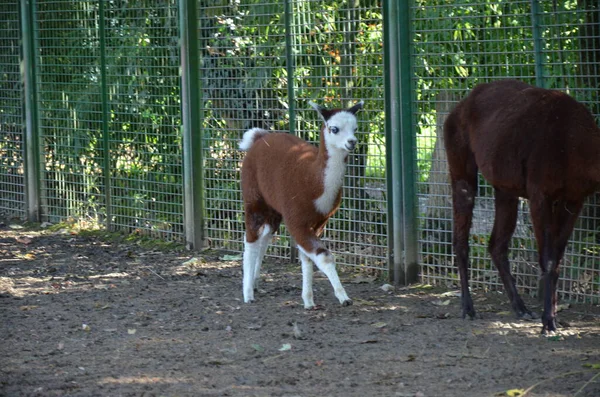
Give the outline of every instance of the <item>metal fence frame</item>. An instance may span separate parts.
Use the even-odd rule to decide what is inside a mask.
[[[135,0],[122,7],[100,0],[13,0],[3,13],[10,22],[0,52],[8,87],[0,88],[0,99],[5,104],[13,97],[24,105],[0,109],[7,133],[0,142],[4,163],[0,162],[1,213],[37,221],[59,221],[90,214],[108,228],[186,242],[191,249],[207,245],[239,252],[242,248],[243,231],[241,198],[238,185],[241,154],[235,149],[243,130],[251,126],[282,129],[312,141],[319,122],[305,104],[310,99],[344,107],[354,99],[366,99],[367,109],[359,115],[364,151],[350,160],[342,207],[331,221],[324,237],[343,264],[386,272],[396,284],[417,281],[446,285],[456,284],[449,228],[451,221],[444,157],[437,133],[449,109],[477,83],[493,78],[517,77],[547,88],[565,89],[598,112],[597,90],[583,86],[599,79],[600,72],[585,55],[569,48],[570,40],[599,34],[589,16],[600,12],[592,1],[558,4],[549,0],[428,2],[421,0],[342,1],[290,0],[255,3],[194,0],[164,0],[162,13],[152,10],[147,0]],[[561,277],[560,291],[573,299],[593,302],[600,289],[599,243],[588,240],[599,210],[593,202],[576,228]],[[514,246],[513,269],[527,291],[533,291],[537,270],[531,259],[536,249],[525,227]],[[488,232],[475,228],[473,285],[489,289],[501,286],[484,247]],[[294,258],[293,243],[283,228],[269,255],[278,258]],[[80,21],[64,27],[53,15],[63,17],[71,9]],[[488,211],[492,200],[484,186],[481,211]],[[137,164],[135,173],[117,167],[125,161]],[[65,50],[80,43],[88,52],[72,54]],[[380,56],[366,65],[359,51]],[[315,26],[328,43],[313,40]],[[66,59],[47,58],[54,51],[63,51]],[[130,87],[123,84],[126,73],[135,75]],[[485,42],[495,42],[496,50],[486,51]],[[520,223],[528,222],[525,201]],[[169,37],[152,35],[159,26]],[[600,51],[590,39],[590,51]]]

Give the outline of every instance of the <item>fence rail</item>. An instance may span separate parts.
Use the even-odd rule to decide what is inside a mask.
[[[8,0],[0,12],[4,23],[0,28],[0,215],[57,222],[71,219],[108,228],[237,251],[243,248],[242,200],[239,187],[240,154],[236,145],[246,129],[254,127],[286,131],[316,143],[320,122],[307,103],[311,100],[339,108],[364,98],[366,108],[359,115],[359,149],[349,159],[342,206],[327,227],[324,238],[342,264],[388,272],[395,281],[415,280],[450,286],[457,282],[451,244],[451,204],[441,130],[445,116],[477,83],[504,78],[516,78],[545,87],[568,91],[600,118],[600,9],[596,0],[558,2],[547,0],[410,1],[374,0],[178,0],[111,2],[96,0]],[[600,291],[600,193],[589,199],[569,245],[561,275],[560,292],[570,299],[597,302]],[[497,289],[501,284],[486,249],[494,216],[491,187],[481,184],[472,233],[471,279],[477,287]],[[537,288],[537,258],[526,201],[522,201],[511,257],[518,284],[531,293]],[[285,260],[294,256],[293,243],[283,227],[268,255]]]

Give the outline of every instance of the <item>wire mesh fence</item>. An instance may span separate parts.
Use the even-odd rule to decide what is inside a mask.
[[[366,110],[359,115],[361,129],[358,153],[350,158],[341,209],[329,223],[324,235],[328,247],[338,254],[341,263],[382,269],[386,267],[384,155],[383,106],[381,26],[381,7],[377,3],[349,5],[343,1],[289,1],[287,13],[283,2],[271,2],[219,5],[200,1],[200,44],[202,60],[201,72],[205,118],[203,122],[207,221],[207,236],[213,243],[241,251],[244,232],[242,202],[239,190],[239,171],[241,156],[236,147],[244,131],[253,127],[292,132],[314,143],[318,142],[319,119],[307,102],[312,100],[327,107],[344,107],[360,99],[366,100]],[[290,258],[292,243],[283,226],[281,232],[268,254],[282,258]]]
[[[0,11],[0,17],[3,22],[0,26],[0,177],[0,214],[7,216],[25,217],[25,185],[23,164],[24,152],[24,117],[22,105],[24,99],[21,79],[20,64],[21,55],[20,46],[19,1],[13,1],[4,5]]]
[[[363,98],[366,108],[359,113],[359,147],[349,158],[341,208],[327,226],[324,237],[328,247],[337,254],[338,263],[387,271],[389,258],[403,252],[389,253],[389,157],[403,154],[386,152],[386,80],[398,65],[384,71],[383,0],[196,0],[199,103],[188,104],[202,115],[200,129],[191,133],[201,137],[201,163],[205,241],[212,247],[242,252],[244,230],[239,178],[242,155],[236,147],[244,131],[253,127],[290,132],[316,144],[321,121],[308,104],[309,99],[328,107],[345,107]],[[185,240],[186,227],[183,159],[187,152],[181,112],[181,50],[180,2],[176,0],[112,2],[93,0],[31,1],[34,63],[39,149],[41,219],[53,222],[75,219],[170,240]],[[517,78],[530,83],[567,91],[600,117],[600,29],[598,3],[594,0],[567,1],[493,0],[463,1],[408,0],[412,55],[399,63],[410,63],[412,75],[410,98],[413,112],[412,133],[416,137],[414,173],[416,181],[419,262],[422,282],[454,286],[458,278],[453,264],[450,199],[447,168],[441,132],[445,115],[478,83],[504,78]],[[25,112],[28,106],[23,90],[22,51],[20,0],[11,0],[1,9],[0,52],[2,75],[0,86],[0,210],[3,214],[26,217],[25,158]],[[560,281],[561,292],[570,299],[597,300],[600,290],[600,194],[589,199],[569,244]],[[495,214],[491,187],[481,183],[472,232],[472,286],[495,289],[501,285],[486,249]],[[537,286],[537,256],[526,201],[522,201],[512,249],[513,270],[519,285],[532,292]],[[293,244],[283,226],[268,255],[285,259],[293,257]]]
[[[504,78],[513,78],[555,89],[565,90],[582,102],[598,117],[598,6],[590,2],[542,2],[518,1],[485,1],[434,2],[414,1],[412,9],[414,44],[414,85],[416,89],[416,120],[418,168],[417,175],[420,220],[419,239],[423,281],[443,285],[454,285],[458,278],[453,262],[452,241],[452,209],[447,167],[443,145],[442,127],[446,116],[456,103],[478,83]],[[566,254],[559,285],[560,292],[571,299],[597,300],[600,280],[600,249],[598,238],[598,195],[590,198],[573,235]],[[470,277],[474,286],[497,289],[502,284],[487,252],[487,246],[494,220],[493,189],[486,183],[480,183],[472,227]],[[511,250],[513,272],[519,285],[532,294],[537,289],[539,273],[536,246],[526,200],[522,200]]]

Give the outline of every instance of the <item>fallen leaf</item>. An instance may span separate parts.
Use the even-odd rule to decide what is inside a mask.
[[[38,305],[23,305],[25,306],[20,306],[19,309],[23,311],[29,311],[35,309],[39,307]]]
[[[10,226],[9,224],[9,228],[16,230],[19,230],[24,228],[23,226],[15,224],[11,224]]]
[[[127,331],[129,335],[133,335],[136,334],[137,330],[135,329],[128,329],[128,331]]]
[[[449,300],[445,300],[443,301],[439,300],[435,300],[437,301],[433,301],[432,303],[437,306],[447,306],[452,302]]]
[[[372,283],[378,278],[373,276],[371,277],[358,276],[358,277],[353,278],[351,281],[351,283],[355,284],[364,283]]]
[[[322,366],[324,362],[323,360],[319,360],[315,362],[315,365],[318,366]]]
[[[292,347],[291,344],[286,344],[288,343],[284,344],[283,344],[281,348],[277,349],[280,351],[286,351],[291,350]]]
[[[520,396],[524,393],[524,389],[511,389],[506,391],[506,395],[510,397],[516,397]]]
[[[263,352],[264,350],[264,349],[261,345],[257,344],[252,344],[251,347],[258,352]]]
[[[219,258],[220,260],[227,261],[237,261],[242,260],[242,255],[240,254],[236,254],[238,255],[224,255],[224,256]]]
[[[389,284],[385,284],[380,287],[384,292],[388,292],[396,290],[395,289],[395,287],[393,285]]]
[[[405,361],[407,362],[411,362],[416,360],[416,355],[410,354],[406,357]]]
[[[459,291],[447,291],[449,292],[445,292],[439,295],[441,297],[459,297],[461,296],[461,292]]]
[[[566,304],[558,304],[556,308],[556,312],[559,312],[570,308],[571,305],[568,303],[564,303]]]
[[[596,369],[600,369],[600,363],[596,363],[592,364],[591,363],[588,363],[581,365],[586,368]]]
[[[33,241],[32,238],[25,236],[19,236],[18,238],[17,236],[15,240],[19,243],[24,244],[26,245],[29,244]]]
[[[499,311],[501,312],[497,312],[496,314],[502,316],[509,316],[513,313],[512,312],[506,311]]]
[[[564,339],[565,338],[561,335],[553,335],[546,338],[550,341],[563,341]]]
[[[297,339],[303,339],[304,337],[302,332],[299,328],[296,322],[294,322],[293,325],[293,330],[294,338]]]
[[[382,322],[377,322],[370,325],[374,326],[372,327],[378,328],[382,328],[388,325],[386,324],[388,323]]]
[[[370,301],[365,300],[357,298],[354,298],[353,300],[353,304],[356,306],[376,306],[377,304],[376,302]]]
[[[188,266],[192,266],[200,262],[200,260],[198,258],[194,257],[182,263],[182,265]]]
[[[91,327],[87,324],[82,324],[82,327],[83,331],[89,332],[90,330],[91,332]]]
[[[64,348],[64,342],[59,342],[57,347],[59,351],[60,350],[63,350]]]

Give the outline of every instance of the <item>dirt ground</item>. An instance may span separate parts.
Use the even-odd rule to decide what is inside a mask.
[[[533,396],[600,396],[600,307],[574,304],[559,314],[566,326],[554,337],[540,336],[540,321],[515,320],[503,294],[475,292],[475,305],[483,318],[472,321],[461,319],[457,290],[439,290],[422,285],[385,292],[380,287],[385,283],[356,272],[342,272],[341,277],[354,306],[340,307],[326,278],[316,275],[315,300],[322,308],[306,312],[302,306],[300,265],[268,263],[263,267],[263,282],[254,304],[243,304],[241,263],[212,250],[200,253],[152,248],[133,242],[109,240],[93,235],[74,234],[65,230],[42,230],[0,222],[0,396],[470,396],[522,395]],[[529,306],[540,312],[538,301],[528,300]]]

